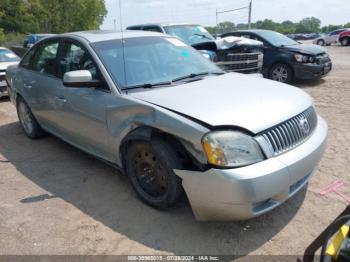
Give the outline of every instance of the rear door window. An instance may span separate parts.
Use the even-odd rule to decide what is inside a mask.
[[[25,55],[22,60],[20,64],[20,68],[21,67],[28,69],[31,69],[34,56],[35,56],[35,52],[37,51],[37,48],[33,47],[35,48],[30,49]]]

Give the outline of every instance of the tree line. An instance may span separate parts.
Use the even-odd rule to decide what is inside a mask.
[[[5,34],[18,33],[16,34],[37,33],[60,33],[65,32],[98,29],[107,13],[104,0],[0,0],[0,40]]]
[[[294,22],[287,20],[280,23],[274,21],[270,19],[267,19],[250,24],[252,29],[263,29],[276,31],[284,34],[307,33],[325,33],[333,31],[342,28],[350,28],[350,23],[343,25],[330,25],[321,27],[321,20],[317,18],[313,17],[305,18],[298,22]],[[212,33],[225,33],[230,31],[246,29],[248,28],[248,24],[241,23],[237,25],[228,21],[226,22],[219,23],[217,27],[207,27],[208,31]]]

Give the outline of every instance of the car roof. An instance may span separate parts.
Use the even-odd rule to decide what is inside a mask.
[[[48,37],[56,35],[54,34],[29,34],[26,36],[41,36]]]
[[[66,33],[58,35],[55,36],[58,37],[77,37],[82,38],[91,43],[95,42],[99,42],[111,40],[131,38],[141,37],[158,36],[165,36],[170,37],[167,35],[155,32],[126,30],[122,32],[110,30],[101,30],[99,31],[86,31],[78,32]]]
[[[147,23],[145,24],[140,24],[128,26],[127,28],[136,27],[155,26],[159,26],[163,27],[170,26],[200,26],[199,24],[185,23]]]
[[[254,33],[267,32],[271,32],[272,30],[256,29],[249,29],[245,30],[239,30],[227,33],[227,34],[234,33]]]

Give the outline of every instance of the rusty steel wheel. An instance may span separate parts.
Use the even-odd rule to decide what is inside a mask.
[[[143,201],[152,206],[159,208],[166,208],[175,204],[183,192],[180,178],[174,173],[173,169],[181,168],[181,163],[176,153],[171,147],[161,140],[157,140],[150,142],[139,141],[132,144],[128,149],[126,163],[126,172],[130,179],[132,185],[137,194]]]

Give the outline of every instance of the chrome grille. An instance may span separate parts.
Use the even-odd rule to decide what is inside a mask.
[[[260,71],[263,61],[263,54],[261,53],[228,53],[224,53],[218,54],[214,61],[220,68],[226,71],[231,72],[231,71],[238,72],[247,72]]]
[[[310,106],[310,108],[298,115],[280,124],[257,135],[256,140],[261,144],[262,148],[265,153],[270,152],[269,156],[275,155],[275,156],[285,152],[299,145],[305,141],[312,134],[315,129],[317,125],[317,115],[314,108]]]

